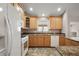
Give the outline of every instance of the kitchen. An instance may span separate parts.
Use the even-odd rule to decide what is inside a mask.
[[[79,4],[71,3],[70,4],[64,3],[44,3],[46,4],[42,3],[35,3],[37,4],[33,3],[34,4],[30,3],[14,3],[8,4],[8,3],[6,4],[0,4],[0,28],[1,26],[0,33],[0,55],[3,56],[3,55],[8,56],[79,56],[79,25],[78,14],[79,16]]]
[[[28,43],[28,47],[30,49],[29,52],[27,52],[27,54],[29,56],[29,55],[39,56],[39,55],[43,55],[43,53],[40,53],[40,50],[42,50],[44,48],[45,48],[43,51],[44,52],[45,49],[47,49],[47,48],[56,48],[56,49],[61,55],[79,55],[79,52],[78,52],[79,51],[79,40],[77,35],[78,33],[76,33],[79,30],[73,31],[75,29],[73,28],[73,30],[68,27],[71,25],[71,24],[69,24],[69,20],[68,19],[69,19],[69,15],[68,14],[69,14],[69,11],[64,8],[62,8],[62,10],[61,10],[61,8],[59,8],[57,9],[57,8],[59,5],[64,5],[64,4],[31,4],[29,3],[29,4],[23,4],[22,8],[23,8],[23,10],[25,10],[26,13],[26,15],[25,15],[25,19],[23,20],[22,31],[23,34],[22,35],[28,34],[28,41],[29,43]],[[44,13],[40,13],[40,12],[45,12],[46,10],[49,11],[50,14],[50,11],[52,10],[52,12],[53,14],[50,15],[50,16],[47,16],[47,14]],[[75,51],[75,52],[70,52],[74,50],[73,48],[75,48],[77,50],[77,52]],[[34,12],[39,13],[40,15],[36,16],[36,14]],[[33,52],[34,51],[37,49],[39,52]],[[65,50],[66,48],[67,50],[72,50],[68,52]],[[76,24],[75,22],[70,22],[70,23],[75,23]],[[29,14],[33,16],[29,16]],[[54,8],[55,10],[52,10]],[[69,31],[69,30],[72,30],[72,31]],[[73,4],[71,4],[72,6]],[[25,7],[23,8],[23,6]],[[50,6],[52,6],[51,8]],[[73,26],[74,24],[72,24]],[[69,32],[71,33],[69,34]],[[31,53],[30,51],[32,51]],[[51,55],[51,53],[49,55]],[[46,54],[44,54],[45,56]],[[49,6],[49,9],[48,6]],[[61,53],[64,52],[64,53]],[[40,6],[38,7],[38,6]],[[26,7],[28,7],[26,8]],[[55,8],[56,7],[56,9]],[[73,8],[75,8],[73,7]],[[45,9],[47,9],[45,10]],[[50,9],[52,9],[50,10]],[[57,11],[56,10],[57,9]],[[33,51],[32,50],[33,49]],[[36,49],[34,50],[34,49]],[[75,5],[75,4],[74,4]],[[71,7],[71,6],[70,6]],[[47,8],[46,7],[47,7]],[[48,8],[48,9],[47,8]],[[35,10],[35,11],[34,11]],[[38,11],[39,11],[39,12]],[[62,12],[61,12],[62,11]],[[48,13],[48,12],[47,12]],[[33,14],[34,13],[34,14]],[[75,26],[74,26],[75,27]],[[74,34],[75,33],[75,34]],[[47,51],[48,52],[48,51]],[[67,53],[66,53],[67,52]]]

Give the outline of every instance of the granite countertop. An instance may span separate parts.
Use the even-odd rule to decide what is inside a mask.
[[[68,38],[75,41],[79,41],[79,37],[70,37]]]
[[[28,32],[23,33],[26,34],[53,34],[54,35],[63,34],[65,33],[56,33],[48,31],[49,32],[41,32],[35,31],[37,32],[32,31],[34,32],[30,31]]]
[[[79,37],[66,37],[67,39],[79,42]]]

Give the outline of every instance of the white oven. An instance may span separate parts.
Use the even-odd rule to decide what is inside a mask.
[[[27,54],[28,48],[28,35],[22,38],[22,56],[25,56]]]

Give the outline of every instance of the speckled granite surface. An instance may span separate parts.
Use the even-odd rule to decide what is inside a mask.
[[[55,48],[29,48],[29,50],[27,54],[27,56],[60,56],[60,54],[58,52]]]
[[[60,53],[64,56],[79,56],[79,46],[60,46],[62,47],[58,47],[57,49],[59,52]]]

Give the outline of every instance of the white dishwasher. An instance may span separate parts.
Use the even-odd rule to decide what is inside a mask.
[[[59,36],[57,35],[51,35],[51,47],[58,47],[59,45]]]

